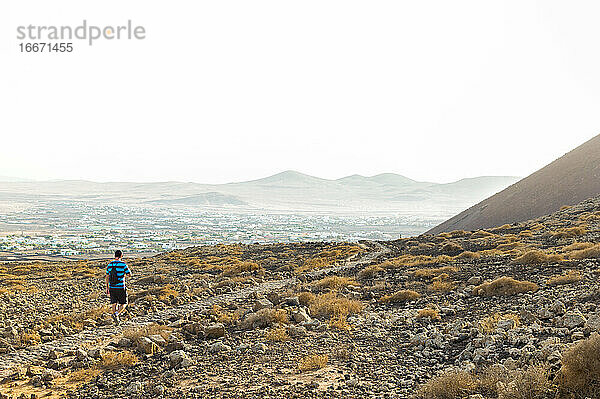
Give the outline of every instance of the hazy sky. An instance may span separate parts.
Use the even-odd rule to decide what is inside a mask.
[[[257,178],[290,168],[329,179],[351,174],[399,173],[420,180],[445,182],[476,175],[526,175],[600,132],[600,4],[596,1],[398,1],[309,1],[136,1],[108,0],[100,2],[3,0],[0,5],[0,175],[39,178],[81,178],[95,180],[228,182]],[[130,20],[146,29],[145,41],[75,42],[72,54],[20,54],[16,28],[20,25],[80,25],[84,19],[95,25],[120,25]]]

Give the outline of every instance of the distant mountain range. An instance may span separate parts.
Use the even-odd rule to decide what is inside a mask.
[[[496,194],[480,202],[427,232],[436,234],[441,232],[455,230],[476,230],[504,224],[523,221],[543,216],[555,212],[565,205],[574,205],[600,194],[600,134],[536,172]]]
[[[442,184],[416,181],[401,175],[388,173],[371,176],[353,175],[334,180],[320,178],[293,171],[286,171],[264,178],[245,182],[222,184],[206,184],[175,182],[135,183],[128,182],[104,183],[76,180],[26,182],[20,181],[5,181],[0,184],[0,200],[15,201],[41,200],[60,201],[66,200],[159,206],[218,207],[244,209],[249,208],[282,211],[361,211],[433,213],[448,215],[460,211],[516,182],[520,178],[508,176],[488,176],[464,179],[452,183]]]

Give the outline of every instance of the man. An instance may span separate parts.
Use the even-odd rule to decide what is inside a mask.
[[[129,275],[130,271],[127,265],[121,260],[122,256],[122,251],[118,249],[115,253],[115,260],[114,260],[108,264],[105,280],[106,282],[106,293],[110,298],[110,302],[112,305],[114,323],[118,325],[120,321],[119,316],[125,309],[127,305],[127,297],[125,281],[125,275]]]

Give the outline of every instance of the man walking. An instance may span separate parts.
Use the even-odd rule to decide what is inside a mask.
[[[106,274],[106,293],[110,298],[110,302],[112,305],[113,315],[112,315],[114,322],[118,325],[120,321],[119,316],[125,309],[127,305],[127,297],[125,281],[125,274],[129,275],[130,271],[127,265],[121,260],[122,256],[122,251],[118,249],[115,253],[115,260],[114,260],[108,264]]]

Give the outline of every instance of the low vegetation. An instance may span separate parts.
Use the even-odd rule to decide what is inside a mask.
[[[564,398],[572,397],[583,398],[595,398],[600,397],[600,335],[594,333],[589,338],[574,345],[567,350],[563,355],[561,360],[562,366],[557,377],[559,384],[561,393]]]
[[[494,333],[498,326],[499,322],[505,320],[509,321],[509,323],[505,323],[512,329],[519,327],[520,323],[520,318],[516,315],[511,313],[501,314],[496,312],[483,319],[478,322],[478,326],[479,330],[485,334],[490,334]]]
[[[266,308],[258,311],[249,315],[245,319],[241,321],[240,326],[243,329],[260,328],[271,327],[277,323],[282,324],[286,324],[290,321],[287,312],[282,309],[276,309]]]
[[[328,355],[322,354],[324,355],[318,354],[314,354],[303,357],[298,360],[298,369],[302,372],[312,371],[317,370],[324,368],[327,364],[328,360],[329,360]]]
[[[554,390],[548,370],[542,366],[533,365],[523,370],[519,370],[508,374],[505,369],[492,366],[478,374],[468,372],[460,370],[450,370],[430,380],[418,389],[416,397],[420,399],[451,399],[472,397],[485,397],[483,396],[475,396],[484,394],[488,397],[494,397],[500,399],[549,399],[554,397]]]
[[[573,283],[580,281],[583,278],[580,272],[576,270],[571,270],[564,274],[551,277],[547,280],[547,284],[551,286],[561,285]]]
[[[102,356],[100,364],[100,368],[107,370],[113,370],[134,365],[139,361],[136,355],[128,351],[114,352],[105,352]]]
[[[284,326],[279,325],[279,326],[273,328],[266,331],[265,335],[265,339],[268,341],[275,342],[283,342],[289,340],[290,338]]]
[[[600,258],[600,243],[589,247],[577,250],[574,250],[568,253],[568,258],[573,260],[577,260],[593,258]]]
[[[441,318],[437,309],[431,306],[427,307],[419,310],[417,314],[418,319],[419,318],[427,318],[433,321],[434,320],[440,320]]]
[[[399,303],[416,300],[422,295],[415,291],[411,290],[402,290],[392,294],[383,296],[380,300],[380,302],[385,303]]]
[[[473,290],[473,294],[480,296],[506,296],[529,292],[537,291],[539,287],[534,283],[527,281],[523,281],[515,280],[514,278],[505,276],[492,281],[493,282],[485,282],[477,286]]]
[[[317,288],[323,290],[323,289],[336,290],[349,286],[357,286],[361,285],[352,278],[336,276],[330,276],[314,282],[313,281],[312,285]]]
[[[564,260],[563,256],[556,254],[548,254],[541,250],[531,250],[514,259],[513,263],[522,265],[533,264],[558,263]]]
[[[454,273],[458,271],[458,268],[454,266],[442,266],[444,267],[424,269],[419,269],[414,272],[414,276],[418,278],[433,278],[440,275],[444,274],[448,275],[450,273]]]

